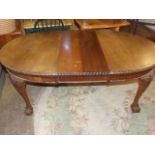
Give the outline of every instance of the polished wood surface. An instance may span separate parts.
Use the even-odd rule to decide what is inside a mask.
[[[86,72],[106,72],[110,73],[123,72],[131,72],[143,69],[154,65],[155,61],[155,44],[152,42],[144,38],[126,33],[120,33],[108,30],[84,31],[78,31],[75,30],[71,31],[65,31],[61,32],[59,31],[43,33],[38,33],[18,38],[12,41],[1,49],[0,60],[2,64],[8,68],[21,73],[36,75],[55,75],[61,73],[66,73],[66,72],[71,74],[77,72],[83,73]]]
[[[123,26],[126,26],[130,24],[128,21],[119,19],[75,19],[75,23],[79,26],[80,29],[94,29],[109,28],[114,28],[115,31],[119,31],[119,28]]]
[[[33,83],[54,84],[54,85],[67,83],[69,84],[76,83],[80,84],[85,83],[101,83],[106,82],[106,83],[118,81],[137,80],[138,84],[138,89],[130,109],[134,112],[139,112],[140,110],[138,100],[149,85],[154,75],[155,57],[155,44],[152,42],[142,37],[123,32],[117,32],[109,30],[74,30],[70,31],[54,31],[30,34],[16,39],[10,42],[1,49],[0,56],[0,61],[6,69],[13,84],[26,102],[26,114],[30,115],[34,112],[26,91],[26,83]]]

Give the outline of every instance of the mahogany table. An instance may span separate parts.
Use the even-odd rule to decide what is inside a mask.
[[[130,24],[127,20],[115,19],[76,19],[74,20],[75,22],[81,30],[96,29],[107,28],[111,28],[115,30],[115,31],[119,31],[120,27],[127,26]]]
[[[132,104],[131,105],[132,112],[139,112],[140,108],[138,102],[139,99],[151,81],[154,73],[155,57],[155,44],[152,42],[144,38],[126,33],[107,30],[89,30],[85,31],[74,30],[70,31],[55,31],[31,34],[16,39],[10,42],[3,47],[0,52],[0,62],[5,67],[14,86],[26,102],[26,114],[30,116],[33,112],[33,110],[26,91],[26,86],[28,83],[45,84],[50,84],[57,85],[66,83],[71,84],[75,83],[79,84],[92,83],[97,83],[121,81],[137,80],[139,86],[136,95]]]

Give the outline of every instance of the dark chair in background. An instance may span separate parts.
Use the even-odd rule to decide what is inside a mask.
[[[58,30],[65,30],[68,28],[64,26],[63,20],[59,19],[39,19],[35,21],[34,26],[33,32],[40,32],[44,31],[45,33],[45,31]]]
[[[129,24],[130,22],[130,27],[129,32],[135,34],[137,33],[138,24],[139,20],[137,19],[128,19]]]
[[[3,68],[2,70],[2,66],[0,64],[0,99],[1,97],[4,86],[5,82],[5,73],[3,72],[5,72]]]
[[[36,20],[36,21],[34,25],[34,31],[36,32],[40,31],[38,32],[42,31],[57,30],[64,30],[65,28],[63,22],[63,20],[59,19],[40,19]]]

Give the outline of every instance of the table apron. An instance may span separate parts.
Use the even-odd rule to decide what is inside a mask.
[[[107,83],[118,81],[127,81],[139,79],[141,77],[149,73],[153,68],[151,68],[149,69],[144,71],[133,73],[126,73],[103,75],[55,75],[51,76],[47,75],[30,75],[18,73],[11,71],[7,69],[8,72],[10,76],[14,76],[17,78],[19,78],[24,81],[30,83],[40,83],[40,84],[44,83],[49,84],[53,84],[74,83],[80,83],[78,84],[87,83],[98,83],[109,82]]]

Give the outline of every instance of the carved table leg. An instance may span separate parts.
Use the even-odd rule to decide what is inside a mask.
[[[147,74],[144,76],[139,78],[138,81],[138,86],[139,84],[138,89],[136,95],[132,104],[131,103],[131,108],[132,112],[136,113],[139,112],[140,112],[140,108],[138,102],[139,99],[143,93],[149,85],[152,80],[154,72],[154,69],[152,70]]]
[[[26,82],[23,80],[19,78],[14,75],[13,76],[10,72],[9,75],[12,83],[16,89],[20,94],[22,96],[26,103],[25,114],[27,115],[31,115],[33,112],[33,107],[32,107],[27,94],[26,89]]]

